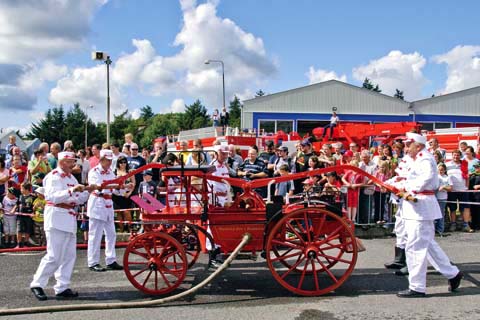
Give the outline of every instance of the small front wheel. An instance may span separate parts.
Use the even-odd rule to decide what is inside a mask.
[[[125,273],[129,281],[139,290],[147,294],[154,295],[161,295],[169,293],[177,288],[182,282],[186,275],[188,267],[188,262],[184,246],[168,234],[161,232],[148,232],[133,239],[126,248],[123,261]]]

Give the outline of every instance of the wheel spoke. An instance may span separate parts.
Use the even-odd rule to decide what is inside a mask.
[[[144,259],[148,260],[148,254],[140,252],[135,248],[134,247],[131,251],[131,253],[133,253],[139,256],[144,258]]]
[[[302,273],[297,286],[297,289],[301,289],[301,288],[303,284],[303,280],[304,282],[306,270],[308,266],[308,262],[306,262],[302,271]]]
[[[307,212],[304,212],[303,217],[304,215],[304,220],[305,226],[307,237],[308,242],[311,243],[312,241],[310,231],[309,233],[310,227],[310,222],[307,215]]]
[[[344,262],[342,263],[350,264],[351,262],[351,261],[328,255],[323,255],[322,253],[322,257],[326,258],[327,260],[331,259],[335,261]]]
[[[283,274],[281,276],[282,280],[283,279],[288,275],[294,270],[296,269],[296,268],[305,258],[301,259],[300,259],[291,267]]]
[[[275,261],[283,260],[297,256],[300,256],[304,253],[302,252],[298,252],[296,253],[295,253],[287,255],[283,255],[279,256],[276,258],[271,259],[272,262],[277,262]]]
[[[272,239],[272,243],[280,246],[284,246],[288,247],[292,249],[301,249],[302,247],[293,243],[287,241],[283,242],[285,241],[275,240],[277,239],[273,240]]]
[[[134,278],[138,276],[140,274],[144,272],[150,268],[148,266],[143,269],[132,275]]]
[[[290,223],[291,222],[286,222],[287,228],[290,227],[292,232],[295,234],[302,244],[305,244],[305,242],[297,231]]]
[[[338,283],[338,279],[335,276],[323,262],[321,262],[321,260],[317,257],[316,259],[320,264],[322,267],[332,279],[335,283]]]
[[[165,283],[168,287],[171,287],[172,286],[170,282],[166,277],[162,271],[158,270],[158,271],[163,279]],[[177,278],[178,280],[178,277]]]
[[[312,258],[311,262],[312,266],[312,271],[314,278],[316,291],[317,290],[318,292],[319,288],[318,277],[316,269],[314,260]]]
[[[146,283],[147,283],[153,271],[154,270],[150,270],[150,271],[147,275],[147,276],[144,281],[143,284],[144,287],[146,287]]]

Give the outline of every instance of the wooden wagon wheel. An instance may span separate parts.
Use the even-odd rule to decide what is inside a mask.
[[[182,282],[186,275],[188,266],[186,252],[185,254],[184,246],[168,234],[160,232],[150,232],[141,235],[132,240],[126,248],[123,261],[125,273],[127,277],[134,287],[147,294],[156,295],[166,294],[176,289]]]
[[[266,248],[267,254],[267,263],[275,279],[285,288],[297,294],[309,296],[318,296],[332,291],[342,285],[353,271],[357,257],[357,247],[354,235],[351,228],[344,219],[324,209],[314,207],[297,209],[284,217],[273,227],[268,236]]]

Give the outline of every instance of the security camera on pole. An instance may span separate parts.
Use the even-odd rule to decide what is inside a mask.
[[[107,133],[106,131],[107,139],[107,143],[110,143],[110,105],[109,84],[109,68],[112,62],[109,55],[105,52],[95,51],[96,52],[92,52],[92,60],[102,61],[106,64],[107,68]]]

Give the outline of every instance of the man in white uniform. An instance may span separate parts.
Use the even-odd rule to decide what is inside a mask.
[[[215,166],[215,170],[212,174],[213,176],[229,178],[229,167],[227,162],[229,151],[228,147],[224,145],[217,145],[214,149],[217,155],[216,159],[209,164]],[[211,185],[212,192],[210,194],[211,198],[210,201],[218,206],[224,207],[227,202],[231,200],[230,190],[228,185],[224,183],[215,181],[209,181],[209,185]],[[206,247],[209,252],[209,266],[215,268],[219,267],[223,262],[220,256],[221,251],[220,246],[216,245],[212,246],[211,242],[207,239]],[[210,227],[206,229],[211,235]]]
[[[405,184],[405,197],[410,196],[417,198],[417,202],[409,201],[404,201],[403,205],[402,214],[405,221],[406,244],[405,248],[407,265],[409,272],[409,289],[398,292],[397,296],[406,298],[415,297],[424,297],[426,288],[427,259],[433,267],[448,279],[449,284],[448,291],[455,291],[459,286],[463,275],[456,266],[451,265],[450,260],[434,239],[434,220],[442,217],[434,191],[438,189],[439,183],[436,165],[434,158],[425,148],[426,139],[423,135],[411,134],[412,142],[409,148],[410,156],[414,159],[409,169]]]
[[[100,152],[100,161],[98,165],[91,169],[88,175],[88,181],[91,187],[96,189],[89,197],[87,205],[87,214],[89,218],[88,249],[88,266],[90,270],[98,272],[107,271],[99,264],[100,258],[100,249],[103,233],[105,233],[105,260],[107,269],[114,270],[121,270],[124,268],[116,262],[115,244],[116,242],[116,234],[114,222],[114,212],[112,198],[112,193],[123,197],[127,191],[116,186],[114,188],[104,189],[100,187],[104,181],[111,180],[117,178],[111,169],[111,164],[113,157],[113,151],[104,148]],[[134,188],[133,183],[125,186],[129,189]]]
[[[394,232],[396,236],[395,255],[394,261],[390,263],[385,263],[384,266],[389,269],[399,269],[394,273],[397,275],[408,275],[408,268],[406,264],[405,246],[406,242],[405,223],[402,214],[402,207],[405,200],[396,196],[397,195],[392,194],[392,198],[397,202],[397,210],[395,216],[395,221]],[[413,161],[409,154],[405,154],[401,161],[400,161],[396,170],[397,175],[385,182],[401,190],[405,189],[404,187],[409,168]],[[407,149],[413,140],[411,137],[412,133],[408,132],[406,134],[407,138],[404,142]]]
[[[42,259],[38,268],[30,285],[31,290],[37,299],[42,301],[47,299],[44,289],[47,285],[49,279],[53,274],[57,282],[54,288],[57,298],[75,298],[79,294],[70,289],[70,281],[76,258],[76,236],[77,226],[76,211],[72,210],[76,206],[84,203],[88,198],[89,193],[83,185],[80,184],[71,173],[76,161],[74,152],[60,152],[58,156],[59,158],[58,167],[44,177],[45,198],[47,202],[44,212],[44,226],[47,242],[47,253]]]

